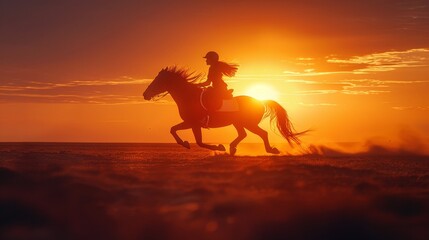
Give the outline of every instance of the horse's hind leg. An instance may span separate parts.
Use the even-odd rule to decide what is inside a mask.
[[[245,126],[245,128],[252,132],[261,137],[264,143],[265,148],[266,152],[275,154],[279,154],[280,153],[279,150],[270,146],[268,138],[268,133],[257,125],[253,125],[249,126]]]
[[[247,136],[247,134],[243,126],[234,124],[235,129],[236,128],[238,135],[236,139],[230,144],[230,154],[233,155],[235,154],[237,149],[236,148],[239,143]]]

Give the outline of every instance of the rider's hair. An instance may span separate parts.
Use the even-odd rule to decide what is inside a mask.
[[[236,72],[237,72],[238,66],[237,64],[230,64],[225,62],[219,61],[217,65],[218,68],[222,73],[223,74],[229,77],[231,77],[235,76]]]

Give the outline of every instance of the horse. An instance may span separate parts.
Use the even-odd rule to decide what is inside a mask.
[[[275,120],[275,125],[278,129],[281,135],[287,140],[290,145],[293,143],[300,145],[300,140],[298,136],[305,133],[295,131],[286,111],[280,104],[272,100],[261,101],[249,96],[237,96],[233,98],[238,102],[239,110],[234,112],[210,112],[210,120],[207,124],[202,121],[207,115],[207,111],[203,105],[203,98],[204,88],[199,87],[196,83],[202,79],[201,74],[196,74],[185,69],[172,66],[163,68],[146,89],[143,94],[144,100],[150,100],[159,99],[169,93],[177,105],[182,122],[172,127],[170,131],[176,142],[186,148],[190,149],[190,145],[188,141],[183,141],[176,132],[180,130],[192,129],[197,145],[211,150],[226,151],[225,147],[221,144],[217,145],[203,144],[201,128],[205,127],[212,128],[224,127],[232,124],[239,135],[230,143],[230,154],[234,155],[237,149],[237,145],[247,136],[246,129],[257,135],[263,140],[266,152],[273,154],[278,154],[281,152],[276,148],[271,146],[268,139],[268,133],[257,125],[264,119],[269,116],[271,120],[272,125]]]

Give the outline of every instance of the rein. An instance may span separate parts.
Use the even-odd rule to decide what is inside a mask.
[[[208,111],[208,109],[204,106],[203,101],[203,96],[206,90],[206,88],[202,88],[201,90],[200,97],[200,104],[204,110]]]

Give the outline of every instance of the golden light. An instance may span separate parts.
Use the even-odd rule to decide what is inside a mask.
[[[279,96],[278,92],[275,88],[270,85],[262,83],[258,83],[258,84],[251,85],[244,93],[244,94],[255,98],[261,100],[278,100]]]

